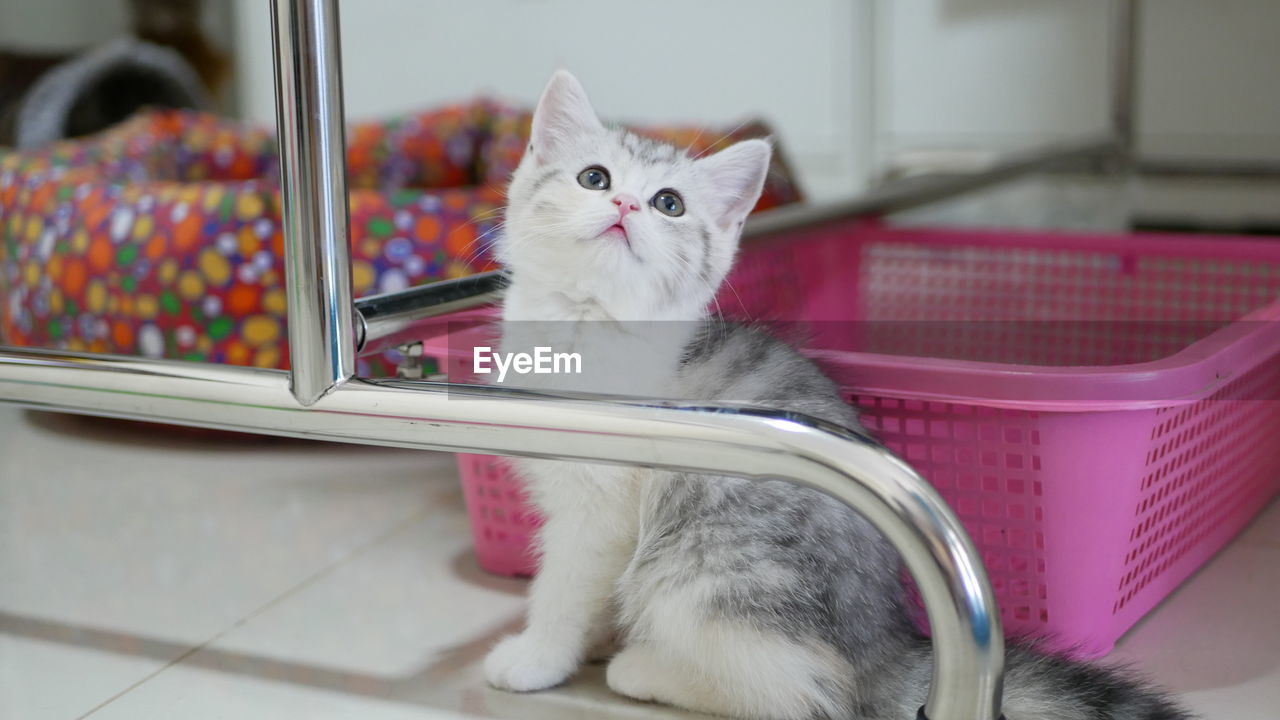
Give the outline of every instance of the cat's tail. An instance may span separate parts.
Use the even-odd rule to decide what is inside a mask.
[[[1005,720],[1193,720],[1195,716],[1180,706],[1172,696],[1127,670],[1043,655],[1022,647],[1014,647],[1007,651],[1003,709]],[[932,653],[923,647],[918,655],[917,677],[928,677]]]

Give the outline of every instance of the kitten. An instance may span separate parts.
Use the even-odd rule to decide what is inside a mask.
[[[621,695],[722,715],[773,720],[914,718],[924,701],[931,668],[930,646],[910,622],[895,550],[866,520],[826,495],[781,480],[764,482],[635,468],[523,459],[517,464],[546,520],[538,538],[543,565],[532,585],[527,630],[498,644],[485,661],[486,678],[497,688],[530,692],[562,683],[616,634],[622,646],[606,667],[608,685]],[[535,110],[529,149],[511,180],[506,230],[497,254],[511,275],[503,310],[503,350],[516,352],[540,344],[583,353],[583,376],[522,376],[527,386],[746,403],[806,414],[857,429],[856,412],[840,400],[836,386],[790,347],[759,330],[709,318],[707,307],[731,267],[742,225],[760,194],[772,153],[768,141],[746,140],[702,159],[601,124],[573,75],[556,73]],[[1012,650],[1007,663],[1006,720],[1174,720],[1190,717],[1159,693],[1113,671]]]

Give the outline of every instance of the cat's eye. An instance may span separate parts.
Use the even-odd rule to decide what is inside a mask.
[[[578,177],[578,181],[581,186],[588,189],[602,191],[609,189],[611,180],[608,171],[601,167],[597,166],[592,166],[582,171]]]
[[[655,209],[664,214],[673,217],[677,217],[683,215],[685,210],[683,201],[679,194],[672,190],[662,190],[653,197],[651,203]]]

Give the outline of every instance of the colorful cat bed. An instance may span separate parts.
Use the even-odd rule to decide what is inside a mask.
[[[208,115],[182,111],[148,111],[96,136],[0,157],[0,340],[8,344],[283,368],[288,366],[277,157],[271,135]],[[351,129],[348,152],[354,292],[359,296],[477,272],[491,267],[486,239],[498,223],[505,183],[527,143],[529,113],[489,101],[475,101],[386,122],[358,125]],[[701,153],[768,131],[758,123],[725,133],[691,127],[643,130]],[[757,210],[799,200],[799,190],[780,160]],[[388,372],[383,361],[362,366],[364,374]]]

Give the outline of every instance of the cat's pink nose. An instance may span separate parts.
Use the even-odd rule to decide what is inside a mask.
[[[619,209],[619,220],[625,218],[629,213],[640,210],[639,200],[635,196],[624,193],[620,193],[614,197],[612,201]]]

